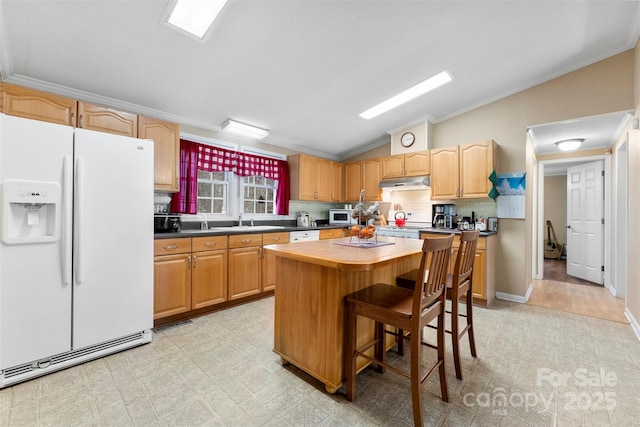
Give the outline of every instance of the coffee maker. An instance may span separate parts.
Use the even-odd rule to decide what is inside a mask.
[[[455,228],[454,220],[455,210],[455,204],[433,204],[432,207],[432,227],[439,228],[445,228],[450,229]]]

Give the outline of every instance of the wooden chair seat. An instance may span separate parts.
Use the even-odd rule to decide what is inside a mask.
[[[447,274],[446,281],[446,297],[451,299],[451,310],[445,312],[451,315],[451,328],[444,332],[451,334],[455,369],[457,378],[462,380],[462,375],[460,359],[460,340],[466,332],[469,338],[471,355],[477,357],[473,324],[472,310],[473,306],[472,286],[473,266],[479,231],[462,231],[460,238],[460,245],[454,266],[453,273]],[[396,277],[396,285],[402,289],[413,290],[420,272],[416,269]],[[466,314],[459,311],[459,300],[463,296],[466,304]],[[398,340],[398,353],[404,356],[404,340]],[[466,318],[466,325],[461,329],[459,325],[459,318]],[[405,331],[399,331],[403,336]]]
[[[421,397],[421,385],[435,372],[439,372],[442,399],[448,402],[444,355],[444,290],[453,236],[443,238],[426,239],[423,244],[419,273],[427,270],[427,260],[430,259],[429,274],[423,285],[410,290],[387,284],[375,284],[345,297],[346,311],[346,396],[351,402],[356,396],[356,358],[361,357],[375,364],[381,374],[387,369],[410,379],[412,396],[414,423],[418,426],[423,425]],[[411,341],[411,352],[410,371],[405,371],[386,363],[385,337],[387,332],[385,325],[409,331],[417,338]],[[424,327],[436,318],[438,319],[437,340],[437,360],[423,375],[421,363],[422,335]],[[374,339],[357,348],[357,315],[375,320]],[[374,346],[373,357],[364,353]]]

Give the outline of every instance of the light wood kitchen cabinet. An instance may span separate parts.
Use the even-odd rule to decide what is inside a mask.
[[[332,183],[331,198],[331,202],[339,202],[343,201],[343,164],[339,162],[331,162],[332,171],[331,176]]]
[[[73,99],[68,98],[20,86],[4,83],[0,85],[2,93],[2,112],[9,115],[70,126],[76,126],[77,108],[77,101]]]
[[[361,160],[356,162],[349,162],[344,165],[345,188],[344,201],[354,201],[358,200],[360,192],[362,188],[362,164]]]
[[[363,174],[362,179],[363,185],[362,187],[365,191],[365,201],[381,201],[381,191],[379,187],[379,184],[382,178],[382,163],[380,158],[369,159],[363,160]]]
[[[430,174],[430,162],[429,151],[421,151],[417,152],[395,155],[382,157],[382,178],[384,179],[428,175]]]
[[[147,117],[138,116],[138,138],[143,139],[152,139],[154,142],[154,187],[156,191],[178,192],[179,188],[179,125]]]
[[[361,190],[365,189],[365,201],[377,201],[381,200],[381,192],[379,186],[382,174],[381,162],[381,158],[373,158],[355,162],[350,162],[345,164],[345,200],[350,201],[358,201]]]
[[[329,160],[303,154],[296,154],[288,157],[290,176],[290,192],[292,201],[293,200],[326,201],[324,202],[340,201],[341,195],[341,164]],[[339,175],[336,174],[339,167]]]
[[[115,134],[137,138],[138,133],[138,116],[135,114],[118,111],[110,108],[82,102],[78,102],[78,121],[77,126],[81,128]]]
[[[196,309],[220,303],[227,300],[227,288],[228,284],[227,277],[228,256],[227,251],[227,236],[208,236],[204,237],[196,237],[192,238],[192,280],[191,284],[192,290],[191,309]]]
[[[180,314],[191,310],[191,239],[164,239],[154,241],[154,319]]]
[[[276,258],[274,254],[261,250],[262,258],[262,291],[269,291],[275,289],[276,285]],[[263,247],[270,244],[289,243],[289,232],[279,232],[275,233],[267,233],[263,234]]]
[[[472,292],[475,305],[486,307],[490,306],[495,298],[495,275],[496,241],[497,237],[493,235],[481,236],[478,239],[473,267],[473,271]],[[452,273],[460,242],[460,235],[455,236],[452,246],[453,250],[451,259],[452,261],[449,265],[449,272]],[[434,237],[435,233],[421,233],[421,238],[430,237]]]
[[[486,198],[492,187],[488,177],[495,168],[495,142],[491,140],[477,143],[431,150],[431,200],[448,200],[462,198]]]
[[[261,283],[262,270],[261,266],[262,246],[262,234],[240,234],[240,235],[229,235],[229,254],[228,267],[229,271],[228,290],[228,295],[230,300],[236,299],[260,293],[262,288]]]

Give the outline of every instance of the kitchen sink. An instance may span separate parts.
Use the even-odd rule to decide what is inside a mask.
[[[248,225],[241,226],[219,227],[213,227],[209,230],[224,231],[242,231],[240,230],[253,231],[269,230],[280,229],[284,229],[284,226],[266,225],[258,225],[254,226]],[[199,231],[201,230],[196,230]]]

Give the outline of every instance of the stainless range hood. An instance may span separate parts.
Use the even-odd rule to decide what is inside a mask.
[[[392,190],[417,190],[429,188],[430,184],[430,176],[417,176],[415,177],[409,177],[393,179],[387,179],[380,181],[379,188],[383,189]]]

